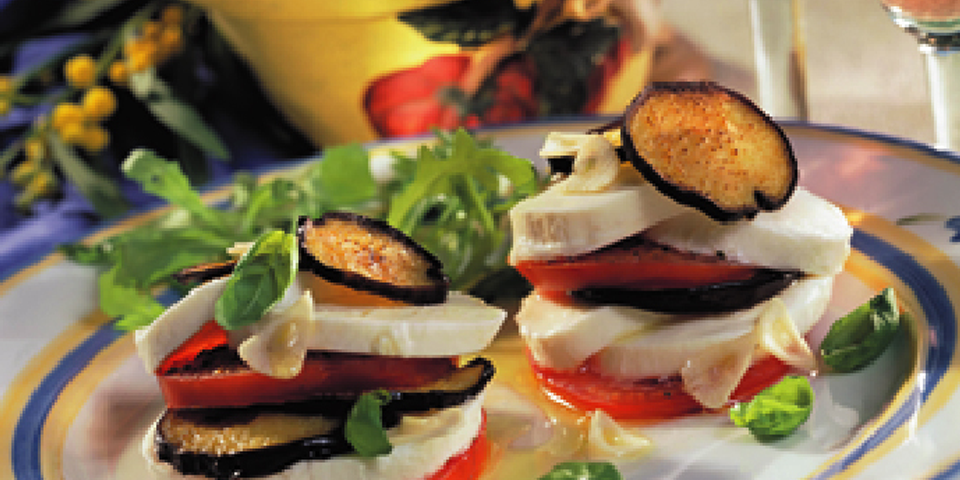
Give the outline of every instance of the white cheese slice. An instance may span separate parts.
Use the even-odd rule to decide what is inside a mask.
[[[475,352],[483,349],[491,343],[506,317],[506,312],[463,293],[451,292],[444,304],[419,306],[373,307],[325,305],[316,305],[313,315],[314,328],[306,343],[309,349],[339,351],[357,353],[413,357],[449,356]]]
[[[611,343],[597,354],[597,366],[602,374],[624,380],[674,375],[691,359],[709,352],[710,349],[725,349],[726,345],[755,331],[760,317],[769,301],[748,310],[705,317],[691,317],[662,322],[654,328],[650,328]],[[830,298],[833,277],[812,277],[797,281],[778,295],[799,333],[806,333],[824,313]]]
[[[649,228],[661,221],[691,210],[663,195],[650,184],[638,185],[618,185],[604,191],[586,194],[565,193],[552,189],[522,201],[511,209],[510,215],[513,238],[513,244],[510,256],[512,262],[531,259],[546,259],[559,256],[577,255],[591,251]]]
[[[439,470],[448,459],[466,450],[479,433],[483,418],[482,405],[482,394],[458,407],[450,408],[422,417],[404,416],[399,425],[386,431],[393,447],[391,454],[370,458],[363,458],[352,455],[337,456],[326,460],[302,460],[275,474],[259,478],[263,480],[298,480],[321,479],[362,480],[399,480],[423,478]],[[154,440],[156,429],[156,423],[148,430],[141,443],[141,451],[155,480],[199,480],[206,477],[179,474],[170,464],[161,461],[157,456]]]
[[[214,308],[217,300],[225,289],[229,277],[215,279],[195,287],[177,302],[169,307],[148,326],[137,330],[134,335],[138,353],[148,371],[154,372],[166,357],[198,331],[204,324],[214,318]]]
[[[817,275],[833,275],[840,272],[850,251],[850,241],[853,231],[839,207],[802,188],[797,188],[791,199],[780,210],[760,213],[753,220],[727,223],[716,222],[700,212],[692,210],[663,222],[644,232],[650,239],[687,251],[711,255],[722,252],[726,258],[742,263],[784,269],[794,269]]]

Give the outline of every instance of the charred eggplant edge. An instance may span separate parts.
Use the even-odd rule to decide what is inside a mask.
[[[716,221],[727,222],[754,218],[760,211],[772,211],[781,208],[791,197],[796,188],[799,175],[799,168],[796,156],[790,141],[779,124],[745,95],[710,81],[696,82],[653,82],[642,90],[631,102],[625,110],[623,115],[619,123],[624,146],[623,153],[643,176],[662,193],[680,203],[698,209]],[[639,154],[634,147],[634,138],[630,132],[628,116],[652,95],[663,92],[679,93],[684,92],[722,92],[737,99],[760,116],[777,134],[785,147],[785,153],[789,158],[792,169],[787,193],[781,198],[771,198],[761,191],[755,189],[753,205],[733,210],[723,209],[699,191],[681,188],[663,178],[656,169]]]
[[[330,433],[227,455],[213,455],[183,450],[165,440],[158,423],[153,440],[157,456],[183,474],[202,475],[219,479],[262,476],[277,473],[299,461],[328,459],[334,456],[351,453],[353,449],[346,440],[341,426]],[[476,381],[463,390],[428,390],[390,391],[391,400],[382,408],[384,426],[389,429],[398,424],[403,414],[427,412],[458,406],[480,394],[487,386],[495,373],[495,368],[490,360],[482,357],[476,357],[460,369],[479,368]],[[245,413],[250,410],[325,414],[345,418],[357,397],[351,396],[324,395],[315,400],[287,404],[224,410],[239,410]]]
[[[723,313],[746,309],[775,296],[788,287],[796,280],[803,277],[803,273],[798,271],[765,269],[759,271],[748,279],[687,288],[645,289],[634,289],[618,287],[591,287],[572,291],[571,295],[574,299],[588,304],[621,305],[659,313],[686,314]]]
[[[326,280],[360,290],[376,294],[390,299],[417,305],[422,305],[442,303],[446,300],[449,289],[450,279],[442,270],[442,265],[438,258],[417,243],[403,232],[380,220],[353,213],[336,211],[327,213],[315,220],[305,216],[299,217],[297,231],[301,270],[308,271]],[[428,266],[425,273],[432,285],[411,287],[397,285],[370,278],[361,274],[340,269],[324,264],[315,258],[304,244],[304,230],[308,222],[321,225],[328,219],[332,219],[355,222],[366,228],[372,228],[411,249],[425,260]]]

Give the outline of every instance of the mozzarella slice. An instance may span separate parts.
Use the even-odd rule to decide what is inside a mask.
[[[752,333],[757,327],[761,315],[768,306],[769,301],[750,309],[723,315],[682,318],[662,322],[651,328],[611,343],[597,354],[597,365],[601,374],[625,380],[634,380],[638,378],[674,375],[692,359],[709,353],[711,349],[721,350],[735,340]],[[799,333],[806,333],[824,313],[830,298],[833,277],[813,277],[799,280],[782,292],[779,297]]]
[[[457,407],[444,409],[425,416],[404,416],[399,425],[386,432],[394,448],[390,454],[371,458],[362,458],[351,455],[338,456],[325,460],[302,460],[275,474],[259,478],[263,480],[348,479],[383,480],[417,479],[425,477],[441,468],[448,459],[466,450],[479,433],[483,417],[481,395]],[[155,480],[200,480],[206,477],[180,474],[169,464],[158,459],[154,440],[156,429],[155,423],[148,431],[141,442],[141,451]]]
[[[621,306],[604,306],[598,307],[561,305],[544,299],[534,292],[525,299],[515,317],[520,333],[536,362],[555,369],[566,370],[574,369],[588,358],[620,338],[654,327],[660,322],[668,320],[672,316]]]
[[[728,223],[718,223],[698,211],[690,211],[654,226],[645,232],[649,239],[687,251],[711,255],[721,252],[726,258],[743,263],[782,269],[794,269],[817,275],[833,275],[841,271],[850,250],[850,241],[853,231],[840,209],[828,201],[798,187],[793,196],[784,207],[776,211],[759,213],[753,220]]]
[[[664,196],[650,184],[617,186],[604,191],[585,194],[565,193],[552,189],[518,203],[509,212],[514,240],[510,256],[513,262],[530,259],[542,259],[586,253],[649,228],[661,221],[691,210]]]
[[[217,300],[225,289],[229,277],[215,279],[195,287],[185,296],[169,307],[152,323],[148,326],[137,330],[134,335],[138,353],[148,371],[154,372],[165,358],[187,340],[207,322],[214,318],[214,308]]]
[[[316,305],[313,315],[314,331],[306,342],[309,349],[340,351],[357,353],[414,357],[437,356],[450,356],[480,351],[490,344],[506,317],[506,312],[468,295],[452,291],[444,304],[419,306],[373,307]]]

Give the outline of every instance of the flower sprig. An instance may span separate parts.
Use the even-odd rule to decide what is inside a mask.
[[[120,188],[119,162],[132,149],[147,146],[177,159],[196,184],[204,182],[210,159],[229,159],[230,153],[220,136],[199,111],[214,102],[203,94],[215,91],[217,105],[225,110],[258,108],[266,114],[253,115],[227,114],[232,118],[249,118],[256,122],[270,122],[272,126],[255,131],[282,135],[280,149],[295,150],[298,156],[314,149],[280,117],[251,80],[238,79],[237,70],[252,78],[218,36],[200,8],[174,0],[86,0],[82,2],[65,1],[50,23],[60,25],[33,33],[43,39],[51,32],[83,33],[81,38],[36,66],[14,74],[0,72],[0,123],[18,109],[33,116],[22,133],[5,144],[0,143],[0,177],[16,187],[15,207],[26,213],[38,199],[59,197],[68,183],[74,185],[102,217],[116,216],[126,210],[126,202]],[[0,57],[32,39],[23,37],[0,42]],[[224,79],[234,84],[227,88],[203,88],[204,83]],[[245,95],[246,105],[227,96]]]

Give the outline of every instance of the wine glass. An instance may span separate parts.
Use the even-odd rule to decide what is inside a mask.
[[[925,59],[935,132],[936,147],[960,151],[960,0],[880,0],[895,23],[917,39],[920,51]]]
[[[803,28],[801,24],[800,0],[750,0],[749,7],[756,68],[757,93],[760,105],[766,112],[775,117],[802,119],[806,119],[807,111]]]

